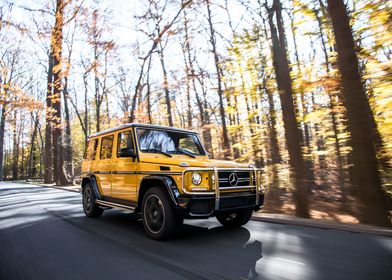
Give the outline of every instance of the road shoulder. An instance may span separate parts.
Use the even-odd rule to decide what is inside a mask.
[[[344,224],[339,222],[331,221],[320,220],[300,218],[292,216],[279,214],[269,214],[257,212],[253,214],[252,220],[257,221],[273,223],[294,225],[301,226],[317,228],[337,230],[346,231],[356,233],[374,234],[388,237],[392,237],[392,229],[367,225],[353,224]]]

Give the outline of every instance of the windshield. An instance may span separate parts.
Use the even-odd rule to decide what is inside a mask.
[[[197,136],[197,134],[184,132],[166,130],[152,129],[137,128],[137,135],[139,144],[139,148],[141,152],[159,153],[174,154],[181,154],[193,156],[204,155],[206,154]]]

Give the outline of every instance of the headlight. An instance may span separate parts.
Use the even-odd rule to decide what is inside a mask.
[[[211,177],[212,185],[215,185],[215,174],[212,174]]]
[[[196,185],[200,185],[202,180],[202,177],[200,173],[196,172],[195,171],[192,175],[191,179],[193,184]]]

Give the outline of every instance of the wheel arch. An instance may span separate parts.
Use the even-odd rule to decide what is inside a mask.
[[[101,199],[101,195],[99,191],[99,190],[95,176],[90,176],[86,177],[83,177],[81,183],[82,191],[89,182],[91,184],[94,191],[95,195],[98,199]]]
[[[136,209],[137,211],[141,211],[141,206],[144,194],[148,191],[147,190],[153,187],[158,187],[162,188],[165,192],[167,192],[174,206],[177,206],[178,204],[176,196],[176,193],[178,193],[177,187],[172,177],[166,176],[161,176],[151,175],[153,176],[148,176],[143,178],[140,184],[140,186],[138,192],[138,205]]]

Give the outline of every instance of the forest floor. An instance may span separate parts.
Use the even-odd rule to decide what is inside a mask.
[[[311,192],[309,196],[309,202],[310,214],[312,219],[321,220],[335,221],[350,224],[359,224],[358,220],[355,216],[354,211],[355,205],[353,197],[348,195],[343,199],[341,194],[338,188],[328,187],[316,187]],[[276,203],[271,202],[267,197],[265,206],[263,209],[264,213],[276,214],[295,215],[295,205],[291,196],[291,192],[282,191],[280,194],[280,202]],[[266,195],[268,196],[268,191]]]

